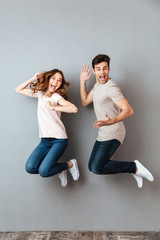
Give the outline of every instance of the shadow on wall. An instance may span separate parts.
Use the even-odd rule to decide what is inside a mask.
[[[153,121],[152,116],[155,116],[154,109],[153,107],[158,100],[158,95],[154,94],[154,96],[150,99],[150,86],[146,79],[144,75],[140,75],[140,71],[137,75],[132,72],[126,72],[124,77],[120,79],[118,83],[124,95],[127,99],[132,107],[134,111],[134,115],[130,118],[125,120],[124,122],[126,129],[126,136],[123,144],[119,148],[112,158],[113,159],[121,161],[133,161],[137,159],[143,163],[153,174],[156,179],[154,171],[155,167],[151,162],[150,156],[154,150],[150,145],[154,140],[155,137],[153,131],[151,122]],[[126,180],[124,175],[121,179],[122,181]],[[148,108],[150,109],[149,112],[150,112],[148,115]],[[153,115],[151,114],[153,110]]]

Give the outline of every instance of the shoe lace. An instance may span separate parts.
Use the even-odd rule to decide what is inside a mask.
[[[75,174],[75,172],[73,168],[72,169],[71,167],[70,172],[73,177]]]

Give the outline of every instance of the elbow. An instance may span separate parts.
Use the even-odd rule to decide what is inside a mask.
[[[78,108],[75,106],[74,105],[73,113],[77,113],[78,112]]]
[[[134,115],[134,111],[135,110],[131,109],[131,116]]]
[[[88,104],[85,102],[81,102],[82,106],[86,107]]]
[[[71,104],[70,107],[70,113],[77,113],[78,112],[78,108],[73,104]]]
[[[129,113],[129,117],[130,116],[134,115],[134,112],[132,108],[131,108]]]
[[[14,89],[16,93],[19,93],[19,90],[16,88]]]

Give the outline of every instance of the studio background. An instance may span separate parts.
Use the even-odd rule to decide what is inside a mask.
[[[0,231],[64,230],[125,231],[159,231],[160,213],[159,203],[160,195],[159,185],[160,155],[159,121],[160,117],[159,104],[159,90],[160,86],[159,75],[160,51],[159,45],[160,33],[159,25],[160,19],[160,1],[156,0],[80,0],[30,0],[26,1],[22,0],[0,0],[0,24],[1,34],[0,43],[1,61],[0,66],[1,92],[0,96],[1,108],[0,141]],[[97,135],[97,130],[92,127],[95,117],[92,105],[85,108],[81,106],[79,91],[79,78],[81,67],[86,64],[90,64],[93,57],[100,53],[108,54],[111,58],[111,69],[110,76],[120,87],[123,93],[135,111],[135,115],[125,122],[127,133],[124,143],[114,155],[114,159],[130,161],[137,159],[143,163],[153,174],[155,178],[154,184],[144,180],[143,189],[138,189],[135,179],[129,174],[123,174],[104,176],[93,175],[88,169],[88,160]],[[43,72],[57,67],[63,71],[67,81],[71,82],[69,98],[79,109],[78,114],[63,114],[63,118],[69,137],[69,146],[61,160],[66,161],[74,157],[78,160],[81,175],[79,182],[73,182],[68,173],[68,184],[66,188],[62,188],[57,176],[44,179],[37,175],[30,175],[26,173],[24,168],[26,160],[34,148],[39,143],[37,117],[37,100],[17,94],[14,89],[17,85],[33,76],[37,72]],[[87,90],[91,89],[95,82],[94,75],[87,84]]]

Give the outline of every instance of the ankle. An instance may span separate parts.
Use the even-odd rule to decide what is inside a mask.
[[[68,170],[69,169],[73,167],[73,164],[70,160],[69,162],[67,162],[68,166]]]

